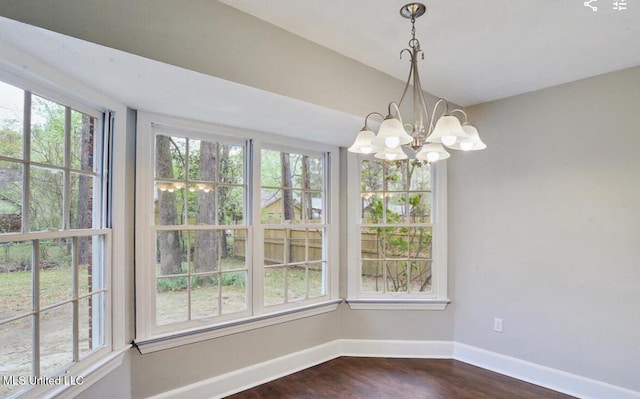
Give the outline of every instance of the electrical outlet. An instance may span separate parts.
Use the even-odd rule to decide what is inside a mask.
[[[503,332],[503,320],[500,318],[494,318],[494,328],[493,326],[494,332],[498,332],[501,333]]]

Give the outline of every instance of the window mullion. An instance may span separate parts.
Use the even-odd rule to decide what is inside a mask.
[[[309,299],[309,292],[310,288],[309,279],[309,266],[310,268],[309,259],[309,237],[310,229],[305,227],[305,258],[304,256],[305,262],[305,299]],[[312,210],[308,211],[312,213]],[[305,203],[307,202],[303,201]]]
[[[39,298],[40,294],[39,273],[40,255],[39,240],[33,240],[32,243],[32,307],[34,313],[32,320],[33,324],[32,329],[32,371],[34,376],[40,376],[40,309]]]
[[[71,111],[70,107],[65,107],[64,132],[64,163],[63,198],[62,230],[67,230],[71,228],[70,214],[71,198],[70,194],[71,190],[70,163],[71,165],[71,139],[70,135],[71,125]]]
[[[74,362],[79,362],[79,302],[78,298],[79,294],[79,274],[78,267],[80,247],[80,237],[73,237],[72,244],[72,260],[71,264],[72,270],[72,300],[73,298],[72,306],[73,310],[72,317],[72,324],[73,346],[72,353]]]
[[[285,304],[289,302],[288,297],[288,265],[290,262],[290,254],[291,238],[290,240],[291,229],[285,227],[283,236],[284,250],[284,255],[283,278],[283,295]],[[282,201],[283,205],[284,210],[284,200]],[[284,199],[284,194],[282,198]]]
[[[26,91],[24,93],[23,136],[23,182],[22,205],[22,224],[21,229],[22,233],[27,233],[30,229],[30,176],[31,172],[30,163],[31,133],[31,93]]]
[[[262,142],[258,140],[250,140],[247,144],[247,154],[245,158],[245,162],[247,166],[245,169],[245,181],[247,185],[247,209],[251,210],[245,223],[251,227],[247,231],[245,245],[251,245],[247,248],[251,248],[251,262],[247,263],[251,274],[251,301],[252,315],[258,315],[263,313],[264,305],[264,276],[265,272],[264,249],[264,226],[261,225],[261,173],[261,158]]]
[[[111,228],[113,223],[112,221],[113,209],[113,159],[112,154],[114,137],[113,133],[115,117],[113,112],[104,112],[100,127],[94,125],[94,151],[101,156],[97,159],[101,162],[94,162],[93,170],[101,180],[100,191],[94,194],[95,203],[99,204],[99,213],[96,214],[94,206],[94,218],[95,226],[102,228]],[[95,140],[95,132],[101,132],[101,140]],[[97,118],[95,123],[100,123]]]
[[[188,225],[189,212],[188,203],[188,198],[190,186],[190,180],[189,176],[190,170],[190,163],[189,159],[190,155],[190,139],[186,139],[185,150],[185,165],[184,178],[185,186],[183,189],[183,208],[185,211],[185,218],[183,224]],[[189,291],[189,302],[190,300],[190,289]]]

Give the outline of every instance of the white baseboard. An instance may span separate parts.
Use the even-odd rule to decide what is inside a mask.
[[[221,398],[253,387],[319,364],[340,356],[340,339],[324,344],[250,366],[182,387],[151,397],[153,399],[188,399]]]
[[[640,392],[630,390],[599,381],[545,366],[460,343],[455,343],[453,358],[457,360],[540,386],[583,399],[640,399]]]
[[[471,346],[450,341],[415,341],[338,339],[318,346],[293,353],[172,390],[152,397],[152,399],[211,399],[224,397],[256,386],[342,356],[454,359],[518,379],[584,399],[640,399],[640,393],[576,375]]]
[[[340,354],[336,356],[382,357],[393,358],[431,358],[452,359],[454,351],[454,344],[450,341],[419,341],[415,340],[411,341],[397,340],[370,340],[348,339],[335,340],[339,345],[338,347]]]

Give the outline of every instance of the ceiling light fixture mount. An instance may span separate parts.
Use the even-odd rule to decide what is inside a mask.
[[[375,111],[366,116],[364,126],[349,149],[350,152],[365,154],[375,154],[376,158],[392,161],[410,158],[407,152],[417,159],[426,162],[433,162],[448,158],[450,155],[444,147],[464,151],[481,150],[487,147],[479,137],[477,129],[468,122],[467,114],[461,109],[449,110],[449,103],[441,98],[437,100],[430,115],[420,81],[418,69],[418,58],[424,59],[424,54],[420,47],[420,43],[415,34],[415,20],[426,13],[426,5],[419,3],[408,3],[400,9],[401,16],[411,20],[412,28],[408,47],[400,51],[400,59],[405,52],[409,54],[411,65],[405,88],[398,103],[393,102],[389,103],[387,117]],[[405,123],[399,111],[410,87],[412,87],[413,103],[413,123]],[[377,135],[368,127],[368,119],[373,116],[377,116],[383,119]],[[434,124],[436,113],[440,106],[444,107],[438,119]],[[458,118],[462,116],[462,124]]]
[[[410,3],[403,6],[400,10],[400,14],[405,18],[410,19],[414,19],[419,17],[426,13],[426,5],[419,3]]]

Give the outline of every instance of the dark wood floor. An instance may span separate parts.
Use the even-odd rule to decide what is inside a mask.
[[[574,398],[569,396],[467,364],[459,361],[443,359],[400,359],[349,357],[341,357],[333,360],[228,397],[230,399],[271,398],[285,399],[300,398],[328,398],[375,399],[379,398],[408,399],[564,399]]]

